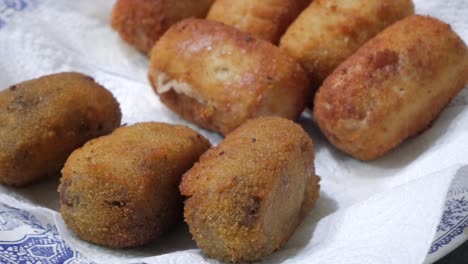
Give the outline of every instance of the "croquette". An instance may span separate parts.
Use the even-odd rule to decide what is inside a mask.
[[[111,132],[121,124],[121,114],[118,103],[110,92],[95,82],[92,78],[82,74],[69,72],[50,75],[13,85],[0,93],[0,182],[7,185],[24,186],[40,180],[50,175],[58,175],[65,161],[72,151],[81,146],[88,140]]]
[[[177,22],[190,17],[204,18],[214,0],[179,0],[175,1],[171,0],[118,0],[115,5],[112,13],[111,24],[114,29],[119,33],[122,39],[143,53],[148,54],[153,46],[165,31],[171,26]]]
[[[269,42],[253,38],[249,35],[219,22],[196,19],[187,19],[175,25],[169,29],[153,48],[150,61],[149,78],[155,91],[166,106],[184,118],[201,126],[224,134],[228,133],[250,118],[260,116],[275,115],[291,119],[296,119],[305,107],[305,101],[308,96],[308,80],[305,72],[299,64],[291,57]]]
[[[61,207],[60,211],[66,225],[82,239],[95,244],[113,248],[124,248],[140,246],[148,243],[179,222],[182,223],[182,197],[178,191],[178,187],[182,174],[188,170],[204,151],[210,147],[209,141],[194,131],[184,126],[159,123],[142,123],[131,126],[119,128],[111,134],[90,141],[81,148],[73,152],[67,161],[62,171],[61,183],[59,187]]]
[[[232,26],[242,31],[250,34],[254,37],[266,40],[274,44],[278,44],[280,38],[288,27],[305,7],[310,4],[311,0],[217,0],[211,8],[206,19],[222,22],[227,25]]]
[[[255,261],[270,254],[284,245],[304,218],[314,206],[319,196],[319,177],[315,175],[313,145],[310,138],[300,126],[289,120],[278,117],[260,117],[246,122],[227,136],[217,147],[212,148],[202,155],[199,162],[183,176],[180,191],[186,198],[184,210],[185,220],[196,243],[208,256],[219,260],[233,262]]]
[[[403,18],[414,14],[414,8],[412,0],[314,0],[299,16],[288,29],[280,41],[280,47],[291,55],[299,60],[308,72],[312,83],[312,88],[314,92],[329,74],[341,63],[349,57],[366,42],[389,25]]]
[[[468,51],[465,43],[448,25],[434,18],[423,16],[412,16],[395,23],[367,43],[352,56],[342,64],[327,78],[317,94],[314,105],[314,118],[329,141],[339,149],[361,160],[370,160],[382,156],[408,138],[424,131],[458,92],[462,90],[468,78]]]

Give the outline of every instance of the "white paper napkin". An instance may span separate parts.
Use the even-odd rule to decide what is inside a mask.
[[[467,239],[468,213],[468,89],[465,88],[429,129],[418,137],[409,140],[385,157],[373,162],[360,162],[334,149],[320,133],[306,113],[299,121],[315,141],[316,153],[316,169],[322,180],[321,197],[316,208],[305,220],[285,247],[262,261],[262,263],[364,263],[395,264],[432,262],[451,251]],[[0,0],[0,90],[12,84],[47,74],[65,71],[79,71],[92,76],[114,94],[121,105],[124,123],[131,124],[144,121],[157,121],[186,124],[200,131],[215,144],[222,140],[219,135],[198,128],[184,121],[161,104],[149,85],[147,79],[147,58],[124,43],[108,25],[113,1],[109,0],[94,1],[38,0]],[[58,213],[57,178],[23,189],[0,187],[0,263],[18,263],[22,260],[46,263],[141,263],[219,263],[202,254],[193,241],[186,227],[182,225],[147,247],[129,250],[110,250],[83,242],[67,230]],[[466,42],[468,38],[468,0],[415,0],[417,13],[433,15],[451,24]]]

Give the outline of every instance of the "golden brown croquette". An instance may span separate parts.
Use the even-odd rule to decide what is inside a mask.
[[[164,104],[184,118],[201,126],[224,134],[228,133],[250,118],[258,116],[275,115],[291,119],[297,118],[304,108],[308,92],[308,80],[305,72],[295,60],[267,41],[254,39],[249,35],[218,22],[196,19],[187,19],[175,25],[169,29],[152,50],[149,73],[149,77],[154,89]]]
[[[67,226],[83,240],[99,245],[115,248],[135,247],[149,243],[182,219],[182,198],[178,191],[181,175],[188,170],[204,151],[210,147],[209,142],[196,132],[184,126],[155,123],[143,123],[120,128],[110,135],[95,139],[87,143],[81,148],[73,152],[67,161],[63,170],[60,187],[61,214]]]
[[[73,150],[81,146],[88,140],[111,132],[120,125],[121,117],[119,105],[110,92],[95,82],[91,77],[78,73],[59,73],[24,82],[14,85],[0,93],[0,182],[8,185],[23,186],[39,180],[51,175],[58,174],[67,158]]]
[[[233,26],[243,32],[250,33],[253,37],[266,40],[274,44],[278,44],[280,38],[288,27],[305,7],[310,4],[311,0],[264,0],[260,1],[256,0],[216,0],[207,15],[207,19],[221,22],[227,25]]]
[[[326,80],[315,97],[314,117],[323,132],[330,142],[339,149],[361,160],[368,160],[380,157],[408,138],[426,129],[455,95],[462,90],[468,78],[468,51],[466,45],[448,25],[433,18],[422,16],[412,16],[395,23],[367,43],[333,72]]]
[[[193,17],[204,18],[214,0],[179,0],[175,1],[171,0],[118,0],[115,5],[113,10],[111,23],[113,28],[118,31],[122,39],[145,54],[149,53],[153,46],[161,36],[169,27],[177,22],[186,18]]]
[[[414,8],[412,0],[314,0],[299,16],[288,29],[280,41],[281,48],[300,61],[309,74],[312,84],[314,93],[326,77],[341,63],[349,57],[366,42],[389,25],[407,16],[414,14]]]
[[[209,256],[224,261],[237,262],[257,260],[268,255],[285,244],[298,226],[314,205],[319,195],[319,180],[314,171],[314,152],[311,139],[300,126],[286,119],[278,117],[260,117],[246,122],[227,136],[220,144],[203,154],[199,162],[184,175],[180,188],[181,193],[186,196],[184,214],[191,233],[198,246]]]

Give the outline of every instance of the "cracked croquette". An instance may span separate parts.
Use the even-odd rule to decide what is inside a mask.
[[[291,57],[269,42],[253,38],[249,35],[219,22],[197,19],[187,19],[171,27],[158,42],[152,50],[149,71],[149,78],[155,91],[166,106],[187,120],[214,131],[220,132],[225,135],[233,130],[248,119],[253,117],[273,115],[295,120],[305,108],[305,101],[308,96],[308,80],[305,72],[299,64]]]

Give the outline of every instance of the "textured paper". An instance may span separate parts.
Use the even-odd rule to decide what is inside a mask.
[[[320,133],[306,113],[299,121],[314,140],[316,155],[316,171],[322,178],[322,192],[317,207],[306,219],[283,249],[264,259],[262,263],[380,263],[413,263],[432,262],[446,254],[467,239],[468,213],[468,166],[468,145],[468,89],[465,88],[428,130],[419,136],[409,140],[383,158],[372,162],[360,162],[334,149]],[[47,74],[65,71],[78,71],[92,76],[114,94],[121,105],[124,123],[131,124],[144,121],[157,121],[186,124],[198,130],[216,144],[221,140],[220,136],[187,123],[162,105],[147,81],[147,58],[124,43],[109,26],[110,12],[114,1],[25,0],[21,1],[0,0],[0,90],[21,81]],[[182,225],[147,247],[129,250],[110,250],[83,242],[67,230],[58,213],[57,178],[31,187],[20,189],[0,187],[0,260],[15,259],[12,263],[19,263],[21,258],[44,261],[46,257],[59,263],[64,259],[72,263],[140,263],[219,263],[204,256],[192,240],[186,226]],[[464,0],[419,0],[415,2],[417,13],[433,15],[451,24],[464,40],[468,41],[468,2]],[[46,251],[51,244],[55,250]]]

